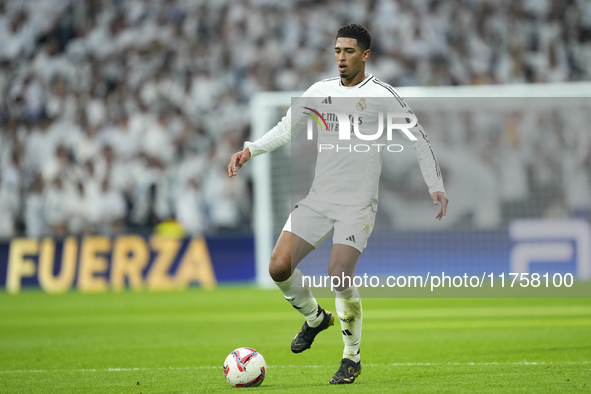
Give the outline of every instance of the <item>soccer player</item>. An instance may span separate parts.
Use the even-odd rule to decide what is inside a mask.
[[[273,150],[287,143],[306,127],[309,118],[303,110],[310,110],[323,120],[326,130],[318,133],[318,153],[314,180],[308,196],[297,204],[288,218],[272,254],[268,271],[286,299],[306,320],[291,344],[291,351],[298,353],[310,348],[317,334],[334,324],[334,315],[319,306],[297,266],[310,252],[316,248],[333,232],[333,245],[328,266],[329,276],[344,278],[335,288],[335,306],[341,325],[344,344],[344,350],[340,367],[330,380],[331,384],[352,384],[361,371],[360,348],[362,321],[362,307],[358,289],[352,284],[358,259],[365,247],[374,225],[382,158],[386,150],[386,133],[377,136],[378,141],[360,141],[366,144],[339,146],[339,142],[352,142],[362,122],[366,130],[376,130],[385,123],[376,115],[391,112],[415,116],[406,103],[391,86],[365,72],[365,63],[370,55],[371,35],[364,26],[350,24],[338,29],[334,50],[340,77],[323,80],[310,87],[290,109],[279,124],[254,142],[245,142],[243,150],[234,154],[228,167],[228,173],[231,178],[251,158]],[[420,125],[415,122],[405,129],[398,123],[400,134],[415,147],[421,171],[435,205],[441,204],[435,218],[439,220],[445,216],[448,202],[443,185],[440,169],[426,134]],[[335,107],[342,98],[345,104]],[[347,99],[355,105],[347,105]]]

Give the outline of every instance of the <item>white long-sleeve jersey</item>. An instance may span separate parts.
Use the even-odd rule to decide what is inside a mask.
[[[339,77],[319,81],[313,85],[293,104],[279,123],[262,137],[253,142],[245,142],[244,148],[249,148],[252,157],[271,151],[289,142],[308,126],[308,121],[315,117],[314,124],[320,124],[317,141],[318,153],[314,180],[307,198],[315,200],[347,205],[371,205],[377,208],[379,179],[381,172],[383,154],[395,154],[396,147],[388,151],[389,143],[387,129],[388,124],[387,113],[394,113],[399,115],[410,114],[414,115],[406,103],[391,86],[377,79],[370,74],[363,81],[352,87],[343,86]],[[421,171],[430,193],[437,191],[445,192],[440,169],[428,138],[422,127],[418,122],[414,127],[398,130],[403,137],[412,144],[416,152]],[[348,139],[343,139],[343,133],[339,133],[339,125],[345,125],[342,118],[346,115],[349,119],[345,120],[350,129]],[[374,140],[359,139],[358,133],[366,136],[377,135]],[[393,118],[392,123],[406,123],[411,121],[399,118]],[[380,126],[383,131],[379,137]],[[358,134],[353,129],[356,125]],[[408,136],[415,136],[414,140]]]

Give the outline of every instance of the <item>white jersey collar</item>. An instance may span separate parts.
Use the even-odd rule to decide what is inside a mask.
[[[365,74],[366,78],[355,85],[351,86],[346,86],[342,84],[342,80],[339,76],[339,86],[346,89],[352,89],[359,88],[366,84],[372,77],[373,79],[373,75],[369,73],[367,73]]]

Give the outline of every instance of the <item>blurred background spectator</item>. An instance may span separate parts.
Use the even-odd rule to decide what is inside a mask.
[[[0,0],[0,238],[21,234],[30,236],[149,231],[160,222],[176,218],[189,234],[250,229],[250,179],[246,175],[229,182],[225,170],[231,153],[240,149],[249,132],[248,100],[257,91],[304,90],[317,80],[336,75],[331,44],[340,25],[352,22],[364,24],[373,33],[374,43],[367,70],[394,86],[418,85],[422,86],[580,81],[591,79],[591,2],[584,0],[371,0],[289,1],[271,0]],[[466,145],[477,163],[462,176],[479,178],[485,189],[495,191],[491,211],[474,214],[472,224],[486,229],[502,224],[502,214],[521,209],[534,189],[554,190],[546,203],[547,215],[589,215],[591,150],[588,131],[589,113],[544,123],[537,135],[524,135],[519,129],[525,121],[545,121],[510,117],[503,129],[470,136],[470,131],[438,149],[442,157],[449,157],[447,172],[467,166],[454,158],[453,150]],[[526,146],[538,146],[539,155],[531,155]]]

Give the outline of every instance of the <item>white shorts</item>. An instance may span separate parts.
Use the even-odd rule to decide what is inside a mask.
[[[333,244],[344,244],[352,246],[361,252],[365,249],[374,226],[376,213],[371,205],[363,206],[349,206],[316,201],[306,198],[298,203],[288,218],[283,230],[288,231],[302,238],[316,248],[334,231]]]

